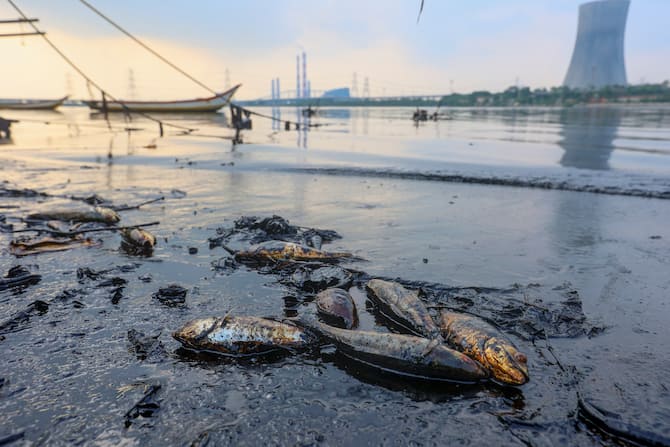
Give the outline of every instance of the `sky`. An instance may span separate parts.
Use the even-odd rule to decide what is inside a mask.
[[[242,83],[237,99],[269,98],[272,78],[279,78],[283,96],[294,96],[296,80],[296,55],[306,51],[308,76],[313,93],[337,87],[351,87],[355,73],[360,94],[367,78],[371,96],[465,93],[477,90],[499,91],[515,84],[537,88],[561,85],[567,70],[576,35],[579,0],[426,0],[422,15],[417,23],[420,0],[250,0],[234,1],[212,0],[87,0],[181,68],[218,92],[224,90],[228,76],[231,85]],[[79,0],[13,0],[28,16],[40,18],[39,28],[86,73],[115,97],[130,99],[175,99],[210,96],[206,90],[174,71],[86,8]],[[0,38],[3,63],[0,72],[0,97],[58,97],[68,93],[77,98],[90,98],[85,81],[39,37]],[[670,78],[670,0],[631,0],[626,32],[625,55],[629,83],[662,82]],[[18,18],[18,14],[7,2],[0,0],[0,19]],[[0,25],[0,33],[16,32],[22,28],[16,25]]]

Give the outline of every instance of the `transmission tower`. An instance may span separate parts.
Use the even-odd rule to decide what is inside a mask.
[[[71,72],[67,72],[65,78],[66,89],[66,93],[71,99],[74,95],[74,89],[73,84],[72,73]]]
[[[363,89],[362,93],[362,97],[369,98],[370,96],[369,82],[369,78],[366,76],[364,79]]]
[[[128,69],[128,89],[127,94],[129,99],[136,99],[136,86],[135,81],[134,72],[132,69]]]
[[[351,92],[350,96],[353,97],[358,97],[358,86],[357,73],[355,72],[353,73],[352,82]]]

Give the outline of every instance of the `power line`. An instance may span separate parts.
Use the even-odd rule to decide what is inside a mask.
[[[108,17],[85,0],[81,0],[79,1],[110,24],[158,58],[171,67],[197,84],[211,93],[217,96],[217,92],[180,68],[147,45]]]
[[[218,95],[215,91],[183,70],[151,48],[93,6],[86,0],[79,1],[86,6],[106,21],[165,63],[194,82],[215,95]],[[282,120],[235,105],[235,106],[253,115],[272,120],[283,122],[287,125],[292,124],[299,128],[300,123],[287,120]],[[300,56],[298,55],[297,63],[298,77],[297,86],[299,92],[300,89],[300,76],[299,72],[300,68]],[[320,125],[311,123],[303,124],[304,127],[317,127]],[[305,54],[303,51],[303,78],[305,77]],[[226,68],[226,82],[229,82],[229,72]],[[305,79],[303,79],[303,95],[305,90]]]
[[[55,51],[78,73],[91,85],[101,92],[104,98],[105,95],[109,96],[112,100],[119,103],[124,110],[124,112],[129,114],[133,112],[150,120],[159,124],[161,136],[162,136],[163,130],[162,132],[163,125],[184,130],[191,133],[194,129],[162,121],[143,112],[135,111],[132,110],[123,103],[107,92],[98,84],[93,80],[50,40],[46,35],[46,34],[39,30],[33,22],[29,20],[26,14],[17,6],[13,0],[7,0],[10,5],[20,14],[35,31],[35,32],[40,34],[50,47]]]

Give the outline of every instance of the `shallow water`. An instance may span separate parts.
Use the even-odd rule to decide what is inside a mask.
[[[633,106],[621,108],[527,109],[452,109],[449,120],[413,124],[410,109],[322,109],[309,132],[284,131],[282,126],[254,117],[254,130],[242,133],[246,144],[231,146],[223,115],[169,116],[165,119],[198,128],[197,136],[159,136],[156,124],[140,121],[129,124],[145,131],[109,134],[105,121],[81,108],[64,108],[62,113],[14,113],[13,144],[0,146],[0,178],[5,188],[29,188],[49,193],[51,197],[0,197],[0,213],[17,229],[24,227],[19,219],[30,212],[83,204],[60,196],[97,194],[117,204],[134,204],[165,195],[165,201],[122,213],[123,225],[160,221],[152,230],[160,240],[152,258],[133,257],[120,252],[118,234],[96,233],[104,247],[16,258],[7,251],[13,235],[0,232],[0,275],[18,263],[43,276],[40,282],[23,290],[0,290],[0,323],[13,319],[37,299],[49,303],[47,312],[32,311],[3,334],[0,350],[5,366],[0,374],[0,439],[16,433],[20,443],[117,445],[198,444],[222,445],[295,444],[406,444],[609,445],[615,439],[580,416],[580,400],[605,411],[613,425],[645,439],[665,443],[670,436],[670,397],[663,373],[670,368],[667,291],[668,287],[670,197],[670,109],[663,106]],[[402,279],[409,287],[425,287],[430,302],[475,313],[498,323],[529,357],[531,382],[521,387],[413,384],[366,370],[326,346],[306,353],[256,361],[237,361],[184,354],[169,334],[191,318],[227,313],[278,317],[310,310],[312,305],[272,275],[245,268],[219,273],[211,264],[229,255],[220,247],[210,249],[208,239],[242,215],[280,215],[299,225],[337,230],[343,237],[325,248],[351,251],[365,260],[346,265],[374,276]],[[165,350],[143,360],[126,339],[130,328],[157,335]],[[82,266],[97,270],[113,269],[104,277],[128,280],[117,303],[112,305],[113,286],[98,287],[101,281],[76,276]],[[143,397],[145,384],[159,384],[156,412],[128,420],[124,415]],[[151,295],[172,282],[187,288],[186,306],[166,307]],[[363,291],[353,287],[365,327],[385,330],[365,308]],[[566,299],[577,295],[583,318],[578,324],[568,318]],[[282,109],[280,118],[296,120],[296,110]],[[113,117],[113,128],[127,126],[120,117]]]

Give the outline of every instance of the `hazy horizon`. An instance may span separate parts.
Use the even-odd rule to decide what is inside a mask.
[[[329,0],[313,4],[296,0],[262,1],[228,4],[212,1],[189,4],[173,0],[141,2],[98,0],[91,3],[181,67],[216,90],[224,90],[228,70],[231,85],[244,84],[236,98],[247,99],[269,96],[271,78],[280,77],[282,91],[295,90],[295,56],[305,50],[308,60],[307,72],[313,91],[351,86],[354,71],[357,75],[359,93],[368,77],[371,96],[422,94],[466,93],[476,90],[499,91],[516,84],[535,88],[557,86],[563,82],[574,44],[580,0],[544,1],[511,0],[503,5],[492,0],[483,0],[473,4],[426,0],[423,14],[417,24],[420,1],[377,1]],[[17,3],[28,16],[40,18],[39,28],[87,73],[115,97],[130,98],[129,73],[132,69],[137,99],[207,96],[208,92],[172,70],[75,0],[24,0]],[[77,98],[89,98],[85,83],[40,37],[0,38],[0,49],[5,59],[0,97],[55,97],[70,93]],[[670,31],[663,23],[670,14],[670,3],[659,0],[632,0],[626,29],[625,56],[629,83],[662,82],[669,78]],[[2,19],[19,17],[7,2],[0,7]],[[3,25],[1,32],[28,31],[29,26]]]

